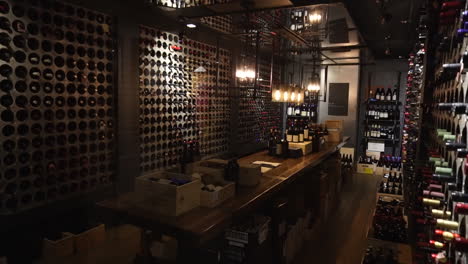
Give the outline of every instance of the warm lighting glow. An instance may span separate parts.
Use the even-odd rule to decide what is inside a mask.
[[[256,74],[254,70],[250,69],[249,69],[245,66],[240,69],[236,70],[236,77],[240,79],[242,81],[253,81],[255,78]]]
[[[299,103],[303,102],[303,98],[302,93],[298,93],[297,98],[297,102]]]
[[[322,15],[320,13],[316,12],[309,14],[309,21],[312,23],[320,23],[322,19]]]
[[[288,102],[289,100],[289,92],[288,91],[284,91],[283,96],[283,101]]]
[[[291,93],[291,101],[293,101],[293,103],[296,99],[296,93],[297,92],[293,91]]]
[[[274,101],[280,101],[281,99],[281,92],[279,88],[277,88],[274,92],[274,98],[273,96]]]
[[[197,26],[196,25],[192,23],[188,23],[187,25],[186,23],[187,28],[196,28]]]

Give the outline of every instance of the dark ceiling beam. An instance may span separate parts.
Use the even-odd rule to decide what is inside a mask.
[[[343,50],[343,52],[345,52],[349,50],[366,48],[369,46],[365,45],[358,44],[356,45],[338,46],[321,47],[320,50],[321,51],[338,51]],[[290,49],[286,51],[295,52],[307,52],[312,50],[312,48],[300,48],[296,49]]]
[[[342,2],[342,0],[324,0],[304,1],[303,3],[293,4],[292,3],[284,5],[285,4],[263,8],[255,8],[255,4],[247,8],[241,3],[245,0],[239,0],[232,2],[228,3],[205,6],[191,7],[171,10],[172,15],[174,16],[190,18],[197,18],[213,16],[227,15],[231,15],[243,13],[248,12],[254,12],[270,10],[274,10],[284,8],[290,8],[323,4],[333,4]],[[233,3],[239,3],[239,5],[232,9]],[[232,6],[230,8],[225,8],[224,7]],[[219,11],[224,8],[225,10],[223,11]]]

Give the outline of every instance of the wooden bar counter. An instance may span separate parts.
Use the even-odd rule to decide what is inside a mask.
[[[295,159],[282,159],[270,156],[264,151],[244,157],[238,160],[239,164],[251,163],[257,161],[280,162],[280,166],[264,173],[258,185],[254,187],[240,187],[236,196],[215,208],[196,208],[178,217],[164,216],[138,206],[134,198],[134,193],[127,193],[114,198],[97,203],[98,209],[108,213],[120,220],[143,228],[175,235],[179,239],[192,246],[197,247],[219,235],[236,219],[254,211],[263,203],[300,177],[306,169],[313,168],[329,157],[345,144],[349,138],[340,143],[325,143],[320,152],[314,153]]]

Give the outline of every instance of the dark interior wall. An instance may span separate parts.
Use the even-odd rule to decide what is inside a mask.
[[[140,116],[139,109],[139,43],[138,24],[153,27],[176,34],[183,32],[188,38],[212,45],[217,45],[230,50],[233,54],[232,66],[236,65],[236,58],[240,51],[237,41],[199,24],[196,30],[189,30],[184,24],[169,16],[160,9],[145,3],[141,0],[135,1],[128,1],[120,0],[116,1],[104,0],[99,1],[83,0],[71,0],[67,2],[106,13],[116,18],[116,23],[118,43],[117,57],[118,65],[118,85],[117,89],[118,99],[117,103],[118,117],[117,146],[118,144],[116,189],[117,193],[123,193],[132,190],[134,185],[134,178],[140,175],[140,163],[139,120]],[[231,117],[237,116],[238,107],[233,101],[231,109]],[[237,153],[241,151],[236,144],[231,144],[232,150]],[[231,90],[231,96],[236,98],[236,90]],[[234,120],[232,124],[235,129],[238,125]]]
[[[368,96],[369,88],[372,88],[375,92],[375,87],[385,87],[386,90],[389,87],[393,87],[398,84],[398,78],[400,78],[399,89],[399,100],[402,104],[399,109],[401,113],[404,107],[405,95],[405,89],[408,67],[407,61],[402,59],[390,60],[376,60],[374,64],[361,66],[360,91],[360,96],[359,100],[360,104],[359,117],[358,150],[358,155],[364,154],[364,147],[362,144],[364,130],[365,110],[366,112],[365,102]],[[400,156],[401,150],[401,131],[400,134],[400,142],[397,143],[397,147],[395,151],[395,156]],[[403,114],[400,115],[400,132],[403,122]],[[386,153],[391,155],[391,149],[386,146]]]

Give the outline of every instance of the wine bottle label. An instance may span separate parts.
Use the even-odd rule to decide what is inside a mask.
[[[293,135],[292,137],[292,141],[296,143],[299,141],[299,136],[297,135]]]
[[[309,130],[308,129],[304,129],[304,139],[308,140],[309,138]]]
[[[300,134],[299,135],[299,142],[303,142],[304,140],[304,134],[302,133]]]
[[[287,141],[289,142],[293,141],[293,136],[289,134],[287,136]]]

